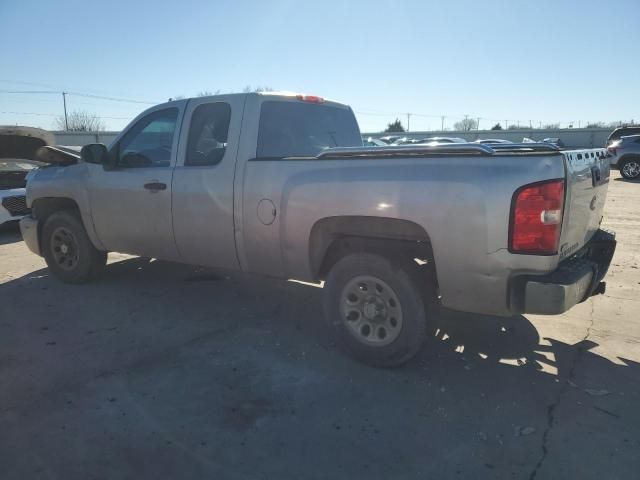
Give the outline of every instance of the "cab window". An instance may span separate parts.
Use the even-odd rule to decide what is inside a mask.
[[[138,121],[123,137],[118,144],[118,166],[124,168],[159,167],[169,167],[177,120],[178,114],[178,108],[169,108],[154,112]]]
[[[188,140],[187,152],[185,162],[185,166],[210,166],[218,164],[223,159],[227,146],[229,125],[231,114],[231,108],[229,104],[220,102],[199,105],[194,111],[192,117]]]

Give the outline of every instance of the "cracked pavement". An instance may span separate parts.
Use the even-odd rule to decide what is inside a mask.
[[[412,478],[634,479],[640,469],[640,329],[638,295],[640,280],[640,220],[637,213],[640,183],[621,182],[613,172],[604,225],[616,231],[619,245],[607,280],[607,292],[558,317],[520,316],[508,319],[443,312],[434,334],[416,360],[400,370],[382,370],[365,367],[342,356],[329,341],[320,313],[320,289],[308,286],[112,254],[106,274],[92,285],[66,286],[49,277],[41,259],[29,253],[14,231],[0,232],[0,475],[2,479],[220,478],[239,479]]]

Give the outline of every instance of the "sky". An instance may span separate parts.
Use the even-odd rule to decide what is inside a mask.
[[[83,110],[101,116],[108,130],[120,130],[144,108],[177,96],[193,96],[202,90],[232,92],[257,86],[319,95],[352,105],[363,132],[380,131],[398,116],[406,127],[410,112],[410,131],[450,128],[465,115],[480,119],[480,129],[499,123],[583,125],[597,121],[640,120],[640,64],[633,54],[640,43],[640,0],[485,0],[481,1],[373,0],[269,0],[93,1],[0,0],[0,124],[34,126],[51,129],[63,111],[61,93],[12,93],[8,92],[67,92],[67,111]],[[94,96],[133,100],[139,103],[100,99]]]

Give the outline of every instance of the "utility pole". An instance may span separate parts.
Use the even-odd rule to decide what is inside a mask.
[[[532,121],[531,120],[529,121],[530,125],[530,129],[534,128],[532,126]]]
[[[476,131],[479,131],[479,125],[481,117],[477,117]]]
[[[444,124],[445,116],[441,116],[441,131],[444,131]]]
[[[410,121],[411,113],[407,113],[406,116],[407,114],[407,132],[411,131],[410,130]]]
[[[65,126],[65,130],[69,131],[68,130],[68,120],[67,116],[66,97],[66,92],[62,92],[63,100],[64,112]]]

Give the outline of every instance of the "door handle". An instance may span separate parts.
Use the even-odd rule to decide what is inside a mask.
[[[150,190],[154,193],[162,190],[166,190],[167,186],[165,183],[159,182],[150,182],[145,184],[144,183],[144,188],[148,190]]]

